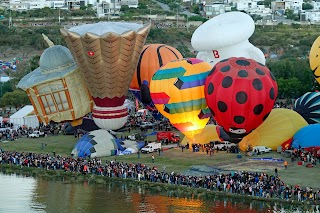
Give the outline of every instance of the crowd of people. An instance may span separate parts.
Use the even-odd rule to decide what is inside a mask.
[[[169,173],[164,170],[160,172],[155,166],[149,166],[139,163],[135,164],[131,164],[115,161],[117,160],[103,162],[98,158],[79,158],[75,159],[71,157],[65,157],[54,154],[43,154],[7,151],[0,150],[0,163],[13,165],[21,167],[32,167],[49,170],[62,170],[66,172],[78,172],[84,175],[91,174],[113,178],[133,179],[139,181],[145,181],[157,183],[163,183],[189,187],[198,188],[204,188],[210,190],[266,198],[275,198],[287,200],[287,201],[294,200],[301,202],[320,203],[320,190],[313,190],[311,187],[303,188],[297,185],[293,186],[287,185],[279,178],[277,168],[274,175],[269,175],[265,173],[257,172],[249,172],[243,171],[220,174],[215,174],[204,176],[195,176],[179,174],[173,172]],[[152,163],[154,165],[154,157]]]

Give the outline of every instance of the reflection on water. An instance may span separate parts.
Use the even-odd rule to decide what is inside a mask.
[[[216,197],[206,200],[190,199],[173,197],[171,192],[163,192],[163,195],[156,194],[146,187],[130,183],[110,182],[104,185],[100,184],[96,185],[85,183],[79,184],[69,183],[61,181],[50,181],[12,175],[5,175],[0,172],[0,185],[1,189],[0,198],[1,203],[0,208],[0,212],[32,212],[65,213],[98,212],[125,213],[130,212],[167,213],[202,213],[211,212],[218,213],[222,212],[235,213],[294,212],[314,212],[319,213],[318,207],[311,206],[300,208],[289,205],[274,204],[258,201],[251,201],[242,199],[221,197]]]

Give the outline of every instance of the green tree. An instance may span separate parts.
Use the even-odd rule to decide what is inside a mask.
[[[28,97],[25,91],[18,89],[12,92],[8,92],[5,94],[3,96],[0,100],[1,105],[2,107],[5,106],[11,105],[17,107],[19,107],[23,105],[30,104],[29,98]]]
[[[309,10],[313,9],[313,6],[309,3],[303,3],[302,6],[302,10]]]

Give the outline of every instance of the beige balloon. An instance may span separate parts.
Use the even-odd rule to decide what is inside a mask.
[[[121,22],[106,22],[102,23],[100,22],[89,26],[87,25],[81,26],[77,29],[79,33],[72,31],[72,28],[68,30],[61,28],[61,32],[85,79],[86,83],[95,103],[93,110],[93,117],[96,123],[100,128],[107,129],[116,129],[121,127],[125,124],[127,117],[127,112],[123,104],[128,92],[130,84],[146,39],[150,29],[150,25],[145,26],[141,25],[141,28],[137,29],[137,24]],[[122,30],[123,26],[136,29]],[[90,27],[96,27],[94,34]],[[112,29],[121,30],[118,32]]]

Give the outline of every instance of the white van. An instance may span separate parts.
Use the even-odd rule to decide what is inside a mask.
[[[272,152],[271,148],[264,146],[256,146],[252,148],[253,153],[256,149],[256,152],[258,152],[258,149],[260,153],[269,153],[271,150]]]

